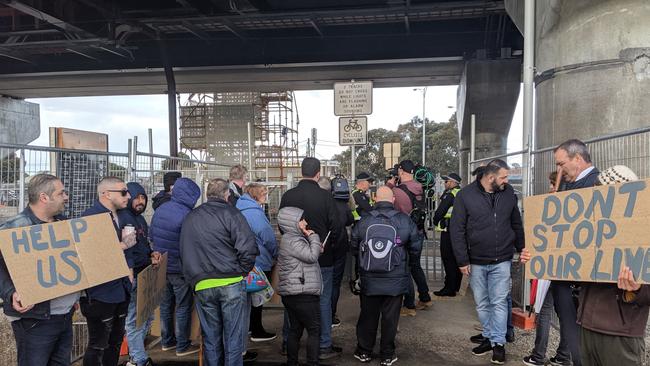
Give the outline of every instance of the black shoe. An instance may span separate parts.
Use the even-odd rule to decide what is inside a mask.
[[[390,366],[394,364],[398,359],[396,356],[391,356],[393,357],[382,359],[380,362],[380,366]]]
[[[339,318],[335,316],[334,316],[332,320],[332,322],[331,327],[334,328],[340,326],[341,323]]]
[[[256,361],[258,354],[257,352],[250,351],[246,351],[246,352],[243,356],[243,362],[246,363],[252,362]]]
[[[274,340],[277,336],[275,333],[269,333],[265,331],[263,331],[259,333],[253,333],[251,336],[251,341],[254,342],[262,342]]]
[[[319,360],[326,360],[334,358],[340,356],[340,353],[333,349],[334,347],[331,346],[326,348],[321,348],[319,354]]]
[[[491,343],[488,339],[484,339],[484,341],[478,346],[472,349],[472,354],[479,356],[489,353],[492,349]]]
[[[555,366],[571,366],[572,364],[570,360],[561,360],[556,357],[558,356],[554,357],[551,357],[549,360],[550,365]]]
[[[357,350],[354,354],[354,357],[363,363],[367,363],[371,361],[372,360],[371,355]]]
[[[442,290],[433,292],[434,295],[440,297],[452,297],[456,296],[456,292],[451,290],[445,289],[443,288]]]
[[[503,345],[497,344],[493,347],[493,354],[491,359],[491,363],[496,364],[500,364],[500,365],[505,363],[505,349]]]
[[[523,363],[528,366],[543,366],[546,364],[542,361],[537,361],[531,356],[527,356],[523,358]]]
[[[507,343],[513,343],[515,340],[515,334],[514,329],[511,329],[507,331],[506,335],[506,339]]]
[[[196,345],[191,345],[186,349],[181,351],[177,349],[176,352],[176,356],[181,357],[187,356],[192,354],[197,353],[200,351],[200,346]]]
[[[331,348],[334,352],[341,353],[343,351],[342,347],[340,347],[332,345]]]
[[[487,338],[485,338],[482,334],[478,334],[474,336],[472,336],[470,337],[470,341],[473,343],[480,344],[484,342]]]

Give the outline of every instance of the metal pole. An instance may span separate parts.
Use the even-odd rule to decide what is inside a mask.
[[[128,155],[127,160],[128,160],[127,165],[127,173],[126,171],[127,176],[124,178],[128,179],[130,178],[133,170],[132,160],[133,161],[132,157],[133,153],[133,146],[132,139],[128,139],[128,148],[127,146],[128,151]]]
[[[356,179],[356,160],[355,147],[353,144],[351,147],[351,178],[352,180]]]
[[[523,92],[524,96],[523,105],[523,149],[529,151],[523,155],[523,162],[522,181],[523,185],[522,189],[524,197],[530,195],[530,168],[532,164],[530,151],[532,151],[532,130],[534,114],[533,104],[534,88],[534,48],[535,26],[535,0],[525,0],[525,6],[524,13],[525,17],[524,30],[524,49],[523,72]]]
[[[152,129],[150,128],[148,129],[149,151],[150,156],[149,163],[149,171],[150,175],[149,179],[150,183],[150,189],[149,191],[153,196],[154,192],[154,169],[153,146]]]
[[[426,121],[425,115],[426,95],[427,87],[424,87],[423,92],[423,102],[422,109],[423,107],[422,118],[422,124],[423,122],[422,131],[422,163],[421,161],[422,166],[426,166]]]
[[[249,121],[247,125],[248,133],[248,162],[249,180],[252,180],[253,168],[254,164],[253,163],[254,159],[253,152],[253,143],[254,145],[252,130],[252,123]]]
[[[137,152],[138,140],[138,136],[134,136],[133,138],[133,142],[132,159],[133,159],[132,163],[133,169],[130,176],[128,177],[129,181],[135,181],[136,174],[137,170]]]
[[[533,99],[534,93],[534,73],[535,21],[535,0],[525,0],[524,17],[524,57],[523,84],[524,91],[523,142],[524,148],[528,151],[524,154],[523,161],[524,166],[522,179],[523,187],[523,195],[528,197],[531,193],[531,186],[532,158],[533,142],[532,135],[534,119]],[[525,279],[525,269],[522,265],[523,287],[523,299],[520,299],[524,311],[528,302],[530,289],[528,282]]]
[[[25,157],[24,159],[25,150],[20,148],[20,154],[19,165],[20,163],[19,172],[20,175],[19,180],[19,212],[25,208]]]
[[[468,164],[468,183],[472,181],[473,181],[471,177],[472,169],[472,163],[475,159],[475,146],[476,142],[475,139],[476,125],[475,127],[476,121],[475,114],[471,114],[471,122],[470,129],[471,127],[470,138],[470,154]]]

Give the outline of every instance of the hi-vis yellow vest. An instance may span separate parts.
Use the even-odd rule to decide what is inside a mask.
[[[447,211],[444,216],[444,220],[448,220],[452,217],[453,205],[452,205]],[[436,225],[435,229],[436,231],[445,232],[447,231],[447,227],[443,228],[440,226],[441,222],[440,222]],[[460,189],[461,188],[456,187],[451,190],[450,192],[455,198]]]

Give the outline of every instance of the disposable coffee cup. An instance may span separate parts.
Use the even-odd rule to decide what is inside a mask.
[[[123,228],[123,235],[125,235],[127,236],[135,232],[135,230],[134,226],[130,225],[128,225]]]

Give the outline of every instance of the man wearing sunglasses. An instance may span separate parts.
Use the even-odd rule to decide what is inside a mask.
[[[89,339],[83,360],[83,366],[117,366],[119,358],[119,353],[125,331],[125,323],[131,291],[131,282],[128,276],[86,289],[86,296],[81,299],[80,303],[82,313],[87,319]],[[126,208],[131,197],[124,181],[116,177],[106,177],[100,181],[97,187],[98,199],[93,206],[86,210],[81,216],[86,216],[104,213],[109,213],[121,246],[124,251],[136,245],[136,232],[123,235],[119,229],[120,225],[117,211]],[[112,265],[110,262],[105,265]]]

